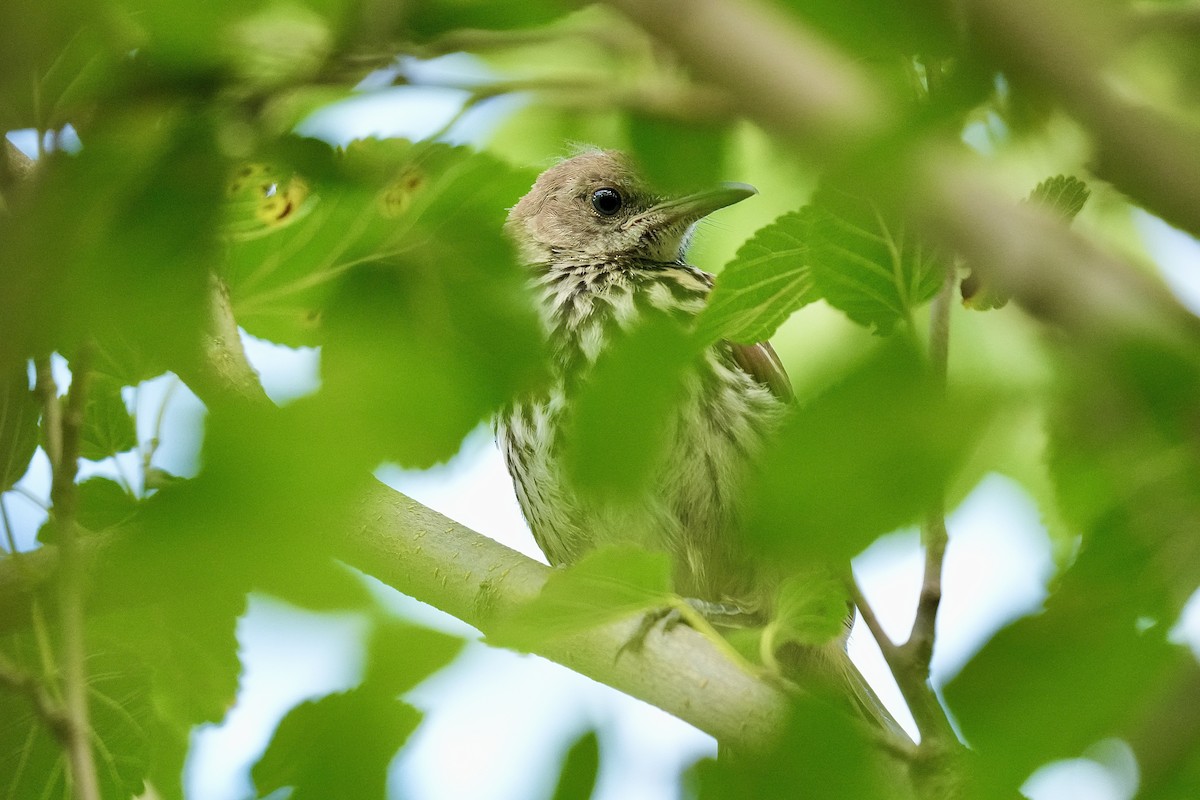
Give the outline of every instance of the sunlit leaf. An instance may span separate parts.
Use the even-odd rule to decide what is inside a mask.
[[[538,596],[498,624],[489,635],[489,641],[498,645],[526,649],[543,640],[574,633],[666,604],[670,596],[670,564],[666,554],[635,548],[605,548],[591,552],[570,566],[552,573]]]
[[[380,800],[386,796],[387,765],[420,721],[420,712],[410,706],[379,692],[361,688],[306,702],[292,709],[279,725],[265,753],[252,769],[252,778],[261,795],[289,786],[293,787],[292,800],[327,800],[334,797],[350,800]]]
[[[879,207],[870,200],[836,188],[826,188],[818,192],[803,218],[806,223],[809,267],[814,287],[826,301],[860,324],[871,326],[880,333],[887,333],[898,323],[910,321],[915,310],[938,292],[944,277],[942,257],[921,242],[900,221],[887,218]]]
[[[817,570],[811,570],[791,576],[782,583],[775,595],[776,607],[769,625],[771,639],[776,648],[788,642],[812,645],[825,644],[844,634],[848,612],[846,591],[842,583],[830,575]]]
[[[808,265],[808,218],[813,211],[807,209],[786,214],[760,230],[739,249],[735,257],[722,271],[698,322],[702,336],[707,339],[725,338],[739,343],[750,343],[767,340],[794,311],[819,298]]]

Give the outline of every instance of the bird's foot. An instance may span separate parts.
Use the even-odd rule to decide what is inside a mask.
[[[687,626],[726,648],[728,644],[714,626],[729,627],[745,627],[754,619],[754,613],[733,603],[717,602],[694,598],[675,597],[668,605],[644,613],[637,629],[617,651],[617,659],[626,651],[637,653],[641,651],[650,632],[660,624],[664,634],[681,625]]]

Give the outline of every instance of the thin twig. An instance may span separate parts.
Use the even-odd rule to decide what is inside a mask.
[[[894,659],[898,657],[898,647],[890,638],[884,630],[878,618],[854,577],[850,574],[846,581],[847,590],[863,621],[877,643],[886,661],[891,665]]]
[[[67,748],[76,800],[100,800],[99,785],[93,756],[87,696],[86,652],[83,605],[85,574],[80,560],[75,524],[78,499],[76,480],[90,369],[91,346],[84,344],[72,365],[73,375],[65,412],[59,420],[57,460],[52,459],[52,511],[56,524],[60,554],[60,568],[58,578],[59,615],[62,638],[62,664],[67,732]],[[58,405],[53,379],[48,373],[48,360],[44,360],[39,366],[38,384],[43,386],[43,396],[53,398],[46,406],[47,422]]]

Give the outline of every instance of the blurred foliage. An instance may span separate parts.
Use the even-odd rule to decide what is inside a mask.
[[[845,563],[879,537],[965,498],[983,476],[998,471],[1018,481],[1039,506],[1058,565],[1044,610],[1013,622],[989,640],[945,688],[945,701],[974,753],[964,772],[970,797],[1010,797],[1036,768],[1114,736],[1131,741],[1154,798],[1192,797],[1196,753],[1146,736],[1179,676],[1194,675],[1196,659],[1167,635],[1200,582],[1200,362],[1192,327],[1174,344],[1108,324],[1087,335],[1025,317],[981,270],[919,236],[893,192],[909,156],[932,141],[972,153],[1014,199],[1041,205],[1090,240],[1149,268],[1127,197],[1092,173],[1097,137],[1053,88],[997,68],[998,44],[1023,32],[973,29],[961,6],[928,0],[779,0],[780,20],[803,24],[871,74],[904,119],[871,153],[845,151],[826,173],[738,115],[739,99],[689,73],[671,51],[606,9],[558,2],[303,0],[263,4],[153,0],[11,0],[0,5],[0,131],[34,130],[41,147],[32,179],[18,185],[13,164],[0,171],[0,483],[6,494],[30,470],[46,421],[30,382],[29,360],[96,352],[80,450],[96,467],[78,480],[76,519],[85,542],[112,542],[94,575],[86,638],[94,747],[104,797],[183,797],[182,770],[195,726],[221,721],[236,699],[242,667],[234,630],[251,590],[311,609],[360,612],[368,622],[369,661],[358,686],[292,708],[252,772],[257,790],[300,797],[384,797],[388,765],[422,719],[401,697],[457,656],[462,641],[381,615],[359,577],[333,558],[335,541],[379,462],[425,467],[451,458],[470,429],[544,380],[545,348],[525,277],[501,231],[505,215],[544,165],[583,144],[626,149],[664,192],[692,191],[726,179],[754,181],[764,193],[701,229],[699,253],[731,253],[695,331],[661,318],[630,331],[601,357],[573,410],[564,454],[581,495],[616,506],[635,497],[657,470],[684,372],[703,344],[772,339],[805,390],[761,460],[748,499],[745,543],[782,575],[775,619],[746,640],[819,644],[841,635]],[[240,405],[208,393],[199,476],[172,479],[128,401],[131,387],[171,370],[203,394],[204,350],[216,337],[214,285],[245,332],[280,345],[321,347],[321,388],[280,408]],[[894,797],[897,785],[873,744],[836,703],[801,698],[775,750],[700,762],[685,780],[696,797]],[[1199,126],[1200,27],[1193,4],[1108,1],[1082,15],[1080,29],[1112,84],[1190,131]],[[364,139],[339,148],[296,132],[311,110],[389,82],[393,91],[465,84],[413,68],[413,60],[468,50],[481,74],[464,86],[473,110],[447,130],[466,134],[473,113],[517,95],[481,151],[434,141]],[[522,648],[673,603],[667,557],[635,548],[599,551],[551,575],[544,590],[489,633],[493,644]],[[0,684],[0,797],[69,797],[64,751],[32,704]],[[45,599],[22,630],[0,635],[3,657],[60,697],[59,631]],[[943,389],[923,345],[930,299],[963,270],[964,309],[953,308],[948,388]],[[568,747],[555,797],[590,797],[606,751],[591,731]],[[37,533],[43,543],[61,535],[56,514]]]

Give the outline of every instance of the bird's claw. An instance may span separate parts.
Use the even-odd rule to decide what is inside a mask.
[[[626,651],[637,653],[642,650],[651,631],[660,624],[665,635],[681,625],[685,625],[720,642],[724,638],[714,629],[714,624],[730,627],[742,627],[754,614],[735,604],[709,601],[696,598],[678,597],[668,605],[645,612],[637,629],[621,646],[616,655],[617,660]]]

